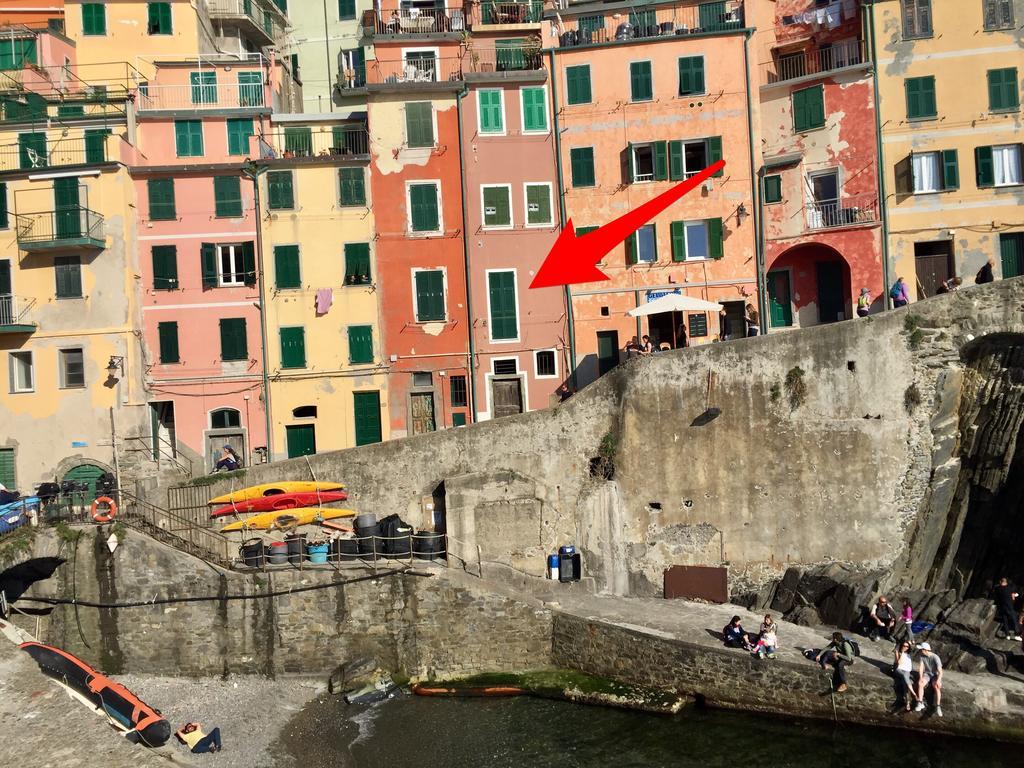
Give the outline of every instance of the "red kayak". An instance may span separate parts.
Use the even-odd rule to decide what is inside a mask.
[[[218,507],[212,510],[210,514],[211,518],[235,514],[246,514],[250,513],[294,509],[321,505],[329,502],[342,501],[348,499],[348,494],[342,491],[321,491],[271,495],[233,504]]]

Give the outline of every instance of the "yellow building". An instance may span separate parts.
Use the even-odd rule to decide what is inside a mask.
[[[957,275],[970,285],[987,260],[993,259],[995,278],[1024,275],[1024,170],[1022,166],[1020,95],[1024,61],[1019,29],[1024,20],[1024,0],[975,0],[954,3],[935,0],[875,0],[867,9],[873,59],[877,75],[881,151],[887,219],[889,282],[903,276],[913,299],[934,295],[944,280]]]
[[[368,139],[364,122],[339,122],[336,115],[274,115],[271,131],[253,140],[259,146],[261,244],[266,333],[266,360],[275,460],[380,441],[388,438],[386,388],[388,361],[382,358],[372,204],[370,197]]]

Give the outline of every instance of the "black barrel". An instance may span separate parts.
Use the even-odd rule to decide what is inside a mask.
[[[340,538],[331,540],[329,559],[333,562],[345,562],[358,556],[359,554],[359,542],[353,538]]]
[[[373,555],[377,552],[380,552],[380,542],[376,537],[381,536],[380,526],[377,522],[371,526],[357,529],[356,534],[358,541],[358,553],[361,555]]]
[[[417,559],[428,560],[433,560],[437,559],[441,556],[444,549],[444,535],[426,531],[419,531],[413,538],[413,554]]]
[[[243,564],[248,567],[258,568],[263,566],[265,561],[265,548],[262,540],[258,539],[251,539],[244,542],[240,548],[240,554]]]
[[[286,539],[288,551],[288,561],[292,564],[300,564],[303,560],[306,549],[305,534],[294,534]]]

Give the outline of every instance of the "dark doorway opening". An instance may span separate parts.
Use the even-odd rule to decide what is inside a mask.
[[[839,261],[823,261],[816,264],[819,319],[820,323],[830,323],[846,319],[845,300],[843,280],[843,263]]]
[[[614,368],[619,362],[619,350],[618,335],[617,331],[599,331],[597,334],[597,350],[599,375],[603,375]]]
[[[953,240],[919,242],[914,244],[916,280],[919,298],[924,298],[936,295],[940,286],[955,274],[953,258]]]

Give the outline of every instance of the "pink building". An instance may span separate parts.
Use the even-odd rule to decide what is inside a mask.
[[[156,77],[140,89],[138,157],[132,169],[138,203],[138,233],[142,323],[147,356],[147,385],[157,450],[183,453],[186,458],[212,467],[224,444],[230,444],[248,464],[263,454],[267,440],[257,256],[258,220],[254,213],[254,185],[241,171],[250,153],[250,139],[270,115],[269,71],[264,59],[257,55],[242,60],[159,62]]]

